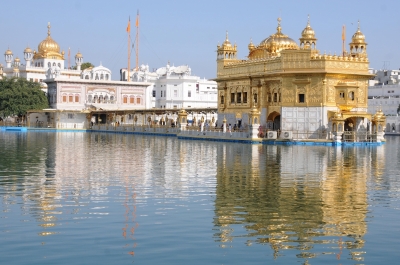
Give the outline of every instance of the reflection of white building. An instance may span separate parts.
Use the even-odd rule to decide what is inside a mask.
[[[370,70],[371,74],[375,74],[375,77],[369,81],[368,96],[368,111],[373,113],[380,109],[386,116],[386,133],[400,133],[400,118],[398,114],[398,109],[400,105],[400,70]]]
[[[152,90],[150,95],[153,108],[209,108],[217,108],[217,82],[199,78],[201,77],[191,75],[191,69],[188,65],[176,66],[178,67],[172,66],[168,63],[165,67],[161,67],[151,73],[147,65],[140,66],[138,70],[134,70],[129,74],[133,82],[152,82]],[[128,73],[127,69],[121,69],[121,80],[126,81]]]
[[[64,63],[65,59],[64,57],[65,53],[64,51],[60,52],[60,46],[51,38],[50,27],[50,22],[48,28],[47,38],[38,44],[38,50],[33,50],[28,47],[23,51],[25,64],[22,63],[19,57],[14,57],[13,52],[8,48],[4,55],[6,64],[3,67],[3,75],[9,77],[22,77],[35,82],[41,82],[46,79],[46,75],[55,75],[69,78],[70,79],[80,79],[80,67],[82,63],[82,55],[78,52],[75,57],[76,66],[76,70],[66,68]]]

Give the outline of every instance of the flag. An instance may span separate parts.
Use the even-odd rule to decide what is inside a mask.
[[[68,58],[70,55],[70,49],[69,47],[68,54]]]
[[[345,25],[343,25],[342,32],[342,39],[344,42],[345,38]]]
[[[129,32],[130,32],[130,16],[129,18],[128,25],[126,31]]]
[[[138,11],[136,19],[136,23],[135,26],[138,27],[139,25],[139,13]]]

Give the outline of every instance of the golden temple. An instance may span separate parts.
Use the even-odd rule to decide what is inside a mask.
[[[228,32],[222,45],[217,45],[217,71],[219,120],[227,119],[227,123],[247,125],[252,125],[251,118],[258,111],[259,125],[266,131],[288,132],[289,136],[296,134],[293,138],[305,139],[310,138],[334,139],[340,141],[339,136],[345,131],[377,133],[383,141],[384,117],[367,113],[368,102],[368,81],[372,76],[369,72],[369,62],[367,54],[367,45],[364,34],[360,31],[360,24],[352,37],[349,47],[349,53],[343,49],[341,54],[321,54],[317,47],[317,38],[308,18],[307,25],[301,33],[298,44],[282,31],[281,21],[279,17],[277,31],[256,45],[251,40],[248,46],[249,52],[246,60],[237,58],[237,45],[232,45],[228,38]]]

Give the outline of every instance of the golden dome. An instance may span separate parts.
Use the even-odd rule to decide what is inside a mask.
[[[83,58],[83,56],[78,50],[78,53],[74,56],[77,58]]]
[[[14,61],[16,62],[20,62],[20,60],[17,56]]]
[[[29,45],[24,51],[24,53],[32,53],[32,51],[29,47]]]
[[[298,49],[298,46],[296,42],[292,39],[286,35],[281,32],[281,28],[280,23],[281,19],[279,17],[278,19],[278,23],[277,32],[274,34],[263,40],[258,47],[262,47],[266,48],[268,52],[272,53],[282,51],[280,50],[293,49]]]
[[[314,39],[315,37],[315,33],[313,29],[311,28],[309,18],[308,16],[308,22],[306,28],[302,31],[301,36],[302,34],[302,38],[307,39]]]
[[[60,53],[60,48],[57,42],[52,39],[50,35],[51,35],[50,30],[50,23],[48,23],[48,35],[46,39],[41,42],[38,46],[38,52],[35,54],[34,59],[45,58],[57,59],[64,60],[63,54]]]
[[[229,40],[228,39],[228,30],[226,33],[226,38],[222,45],[224,47],[232,47],[232,46]]]
[[[13,55],[12,51],[9,49],[5,52],[5,55]]]
[[[358,23],[358,27],[357,32],[353,34],[352,39],[352,43],[356,44],[357,43],[365,43],[365,36],[360,30],[359,21]]]
[[[255,47],[255,46],[252,42],[252,41],[251,39],[249,46],[248,44],[248,48],[251,52]]]
[[[278,23],[277,32],[271,35],[267,38],[262,41],[257,47],[250,49],[251,45],[249,43],[249,54],[248,59],[254,59],[263,58],[271,56],[278,56],[282,50],[295,50],[299,49],[297,43],[292,39],[286,35],[281,32],[281,28],[280,23],[282,19],[278,18]]]

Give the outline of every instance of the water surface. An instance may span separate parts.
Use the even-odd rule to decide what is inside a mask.
[[[388,137],[386,145],[366,147],[285,146],[257,145],[180,140],[173,137],[162,137],[93,133],[67,132],[52,133],[39,132],[0,132],[0,264],[7,264],[283,264],[395,264],[400,257],[398,249],[400,242],[400,154],[399,149],[400,137]]]

